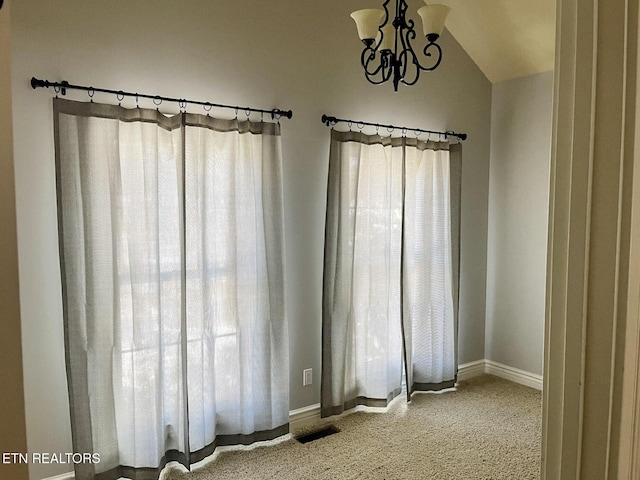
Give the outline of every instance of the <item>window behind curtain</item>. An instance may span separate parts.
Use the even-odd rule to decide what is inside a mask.
[[[417,390],[437,390],[453,386],[456,374],[456,347],[460,182],[460,147],[440,142],[423,142],[413,138],[386,138],[354,132],[339,132],[332,130],[329,167],[323,296],[323,357],[321,409],[323,417],[338,414],[357,405],[384,406],[401,391],[404,365],[408,395]]]
[[[216,445],[246,443],[272,438],[288,431],[288,342],[284,307],[282,181],[279,126],[274,124],[216,120],[205,116],[184,114],[168,118],[156,111],[55,100],[55,119],[60,243],[66,352],[74,451],[100,454],[101,463],[76,465],[76,478],[157,478],[158,468],[167,460],[178,460],[187,465],[211,453]]]

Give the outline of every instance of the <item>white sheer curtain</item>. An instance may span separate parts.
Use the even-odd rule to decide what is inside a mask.
[[[288,432],[288,344],[284,307],[282,189],[279,127],[274,124],[216,120],[206,116],[181,114],[168,118],[153,110],[54,100],[60,246],[66,352],[74,451],[100,454],[100,464],[77,464],[76,479],[131,477],[135,479],[155,479],[164,462],[175,459],[187,465],[211,453],[217,444],[251,443]]]
[[[329,416],[361,404],[372,406],[383,406],[400,392],[402,348],[400,306],[402,215],[402,147],[386,142],[367,143],[356,141],[332,141],[328,190],[323,311],[322,416]]]
[[[453,386],[456,377],[455,341],[456,337],[459,211],[459,147],[445,143],[423,142],[413,139],[370,136],[361,133],[332,131],[329,171],[323,295],[323,363],[321,408],[323,417],[338,414],[357,405],[384,406],[401,391],[404,359],[408,395],[417,390],[435,390]],[[457,153],[450,157],[450,148]]]
[[[405,148],[405,191],[403,269],[403,312],[407,394],[417,390],[436,390],[452,386],[457,372],[455,341],[454,294],[452,253],[453,245],[452,234],[450,157],[449,151],[436,146],[420,148],[416,145]]]

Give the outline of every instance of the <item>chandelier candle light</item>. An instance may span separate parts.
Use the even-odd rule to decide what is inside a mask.
[[[406,0],[395,0],[395,17],[391,17],[388,6],[391,0],[384,0],[383,9],[366,9],[354,11],[351,16],[356,23],[358,34],[365,46],[362,52],[361,61],[367,80],[374,84],[382,84],[392,79],[395,92],[400,82],[409,86],[417,83],[421,70],[432,71],[438,67],[442,58],[442,49],[436,42],[442,33],[450,7],[443,5],[427,5],[416,10],[422,20],[423,30],[427,43],[423,50],[423,55],[430,60],[430,64],[423,67],[414,51],[411,43],[417,36],[414,26],[414,20],[406,18],[407,4]]]

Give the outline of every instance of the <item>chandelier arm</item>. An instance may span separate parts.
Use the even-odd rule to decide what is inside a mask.
[[[407,4],[404,0],[400,0],[398,8],[398,17],[396,21],[400,42],[396,46],[396,57],[399,58],[406,50],[410,50],[413,54],[413,48],[410,42],[416,38],[416,33],[414,27],[414,23],[412,19],[406,19]],[[398,49],[402,49],[398,55]]]
[[[375,61],[376,55],[376,50],[370,46],[366,46],[363,50],[361,56],[361,64],[364,69],[366,76],[373,75],[377,74],[377,69],[372,72],[369,71],[369,66],[374,59]]]
[[[398,56],[398,60],[400,64],[399,73],[399,81],[406,85],[412,85],[416,83],[419,77],[421,67],[411,42],[416,39],[416,32],[414,28],[414,22],[410,19],[405,22],[405,29],[400,35],[402,50]],[[409,73],[410,64],[411,65],[412,75],[412,80],[406,80]]]
[[[421,64],[418,59],[414,52],[412,51],[412,56],[413,62],[416,68],[416,74],[412,81],[406,81],[406,76],[403,76],[401,82],[407,86],[411,86],[418,82],[419,76],[420,71],[432,71],[436,69],[440,64],[442,59],[442,50],[438,43],[433,42],[429,42],[425,47],[423,51],[425,57],[431,57],[433,56],[431,52],[429,52],[430,49],[435,48],[437,55],[434,63],[431,67],[426,67]]]
[[[383,4],[383,8],[385,13],[384,18],[379,27],[379,30],[382,37],[382,28],[387,25],[390,19],[390,16],[388,6],[391,0],[385,0]]]
[[[433,56],[428,50],[435,47],[437,55],[435,63],[429,67],[425,67],[419,63],[416,57],[415,60],[415,64],[417,69],[417,73],[414,79],[411,81],[402,80],[402,83],[407,86],[411,86],[415,84],[419,78],[419,74],[420,70],[427,71],[432,71],[436,69],[440,64],[442,59],[442,49],[436,42],[431,42],[426,45],[423,52],[427,58]]]
[[[384,55],[384,57],[385,67],[382,73],[382,79],[381,83],[385,82],[389,80],[393,71],[393,59],[392,55],[394,53],[390,52]]]
[[[406,0],[396,0],[396,21],[400,23],[402,29],[409,27],[408,23],[413,23],[411,19],[407,23],[406,17],[406,13],[408,9],[408,5]]]
[[[371,83],[377,85],[387,82],[391,76],[392,68],[388,68],[388,69],[382,71],[382,74],[379,79],[375,79],[374,76],[367,75],[365,71],[365,78]]]
[[[364,70],[365,76],[368,81],[373,84],[381,84],[389,80],[393,68],[390,59],[391,53],[384,53],[378,50],[384,39],[383,28],[390,20],[390,14],[388,5],[392,0],[385,0],[383,3],[384,15],[383,20],[378,28],[379,34],[378,41],[370,45],[365,46],[361,56],[361,64]],[[375,64],[376,57],[378,60],[377,66],[370,70]],[[374,78],[377,76],[381,77],[378,79]]]
[[[430,57],[433,55],[429,51],[432,47],[436,49],[437,57],[435,57],[435,63],[430,67],[425,67],[420,65],[421,70],[430,71],[434,70],[440,65],[442,58],[442,49],[438,43],[433,42],[429,42],[425,47],[423,51],[425,57]]]
[[[388,71],[390,72],[388,55],[382,53],[371,47],[365,47],[361,56],[361,63],[365,73],[365,77],[372,83],[378,84],[388,80],[389,76]],[[380,82],[372,79],[378,75],[381,75],[382,79]],[[371,71],[370,66],[374,67]],[[377,58],[377,64],[375,62]]]
[[[420,73],[420,65],[417,59],[416,53],[412,50],[404,50],[401,55],[402,68],[401,73],[400,82],[408,86],[414,84],[418,81]],[[410,63],[412,66],[411,71],[412,73],[411,80],[407,80],[408,76],[409,67]]]

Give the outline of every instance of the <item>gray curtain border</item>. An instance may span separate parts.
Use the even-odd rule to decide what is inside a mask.
[[[413,136],[397,137],[377,135],[370,135],[357,131],[339,131],[331,129],[331,141],[342,143],[353,142],[369,145],[379,144],[385,146],[391,146],[395,147],[406,146],[416,147],[420,151],[428,150],[450,150],[453,146],[459,144],[451,144],[447,142],[438,142],[429,140],[425,141]]]
[[[460,277],[462,225],[461,219],[462,199],[462,144],[458,143],[451,146],[450,153],[450,179],[451,211],[452,259],[452,290],[454,313],[454,342],[456,366],[459,364],[458,359],[458,352],[459,348],[458,341],[459,335]],[[454,380],[457,380],[457,366],[456,369],[456,375]]]
[[[73,451],[77,453],[94,453],[92,427],[91,422],[77,422],[77,417],[81,416],[90,419],[89,407],[88,376],[86,361],[82,362],[75,361],[76,354],[74,349],[69,326],[68,298],[66,284],[67,275],[65,266],[64,245],[63,211],[62,204],[61,154],[59,130],[59,118],[63,104],[59,99],[54,99],[53,103],[56,192],[59,255],[60,261],[61,285],[65,355],[65,366],[66,372]],[[79,479],[95,477],[95,465],[91,463],[80,463],[74,465],[75,477]],[[76,365],[76,371],[72,372],[71,364]],[[74,413],[83,410],[79,416]]]
[[[358,406],[374,407],[381,408],[387,407],[395,398],[401,394],[401,389],[396,389],[390,392],[386,399],[371,398],[363,396],[359,396],[345,401],[342,405],[338,405],[329,407],[321,407],[321,418],[331,417],[329,416],[339,415]]]
[[[167,116],[157,110],[141,108],[127,108],[117,105],[87,102],[82,102],[66,99],[54,98],[54,113],[86,117],[93,117],[109,119],[115,119],[125,122],[134,122],[153,123],[166,130],[171,131],[185,126],[205,128],[220,132],[236,132],[280,136],[280,124],[271,122],[259,122],[221,119],[199,114],[187,113],[179,113],[171,116]]]
[[[249,445],[258,442],[273,440],[289,433],[290,429],[289,422],[283,425],[270,430],[257,431],[250,434],[240,434],[218,435],[212,443],[196,451],[191,453],[190,458],[191,464],[196,463],[204,459],[212,454],[218,446]]]

